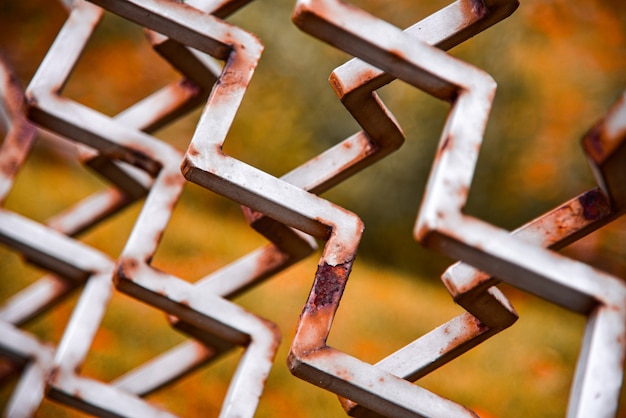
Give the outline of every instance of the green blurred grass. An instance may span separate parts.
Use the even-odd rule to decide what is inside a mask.
[[[424,387],[477,410],[485,417],[564,417],[571,378],[584,324],[583,318],[528,295],[506,288],[521,317],[514,326],[419,382]],[[374,363],[461,312],[438,281],[390,270],[357,259],[329,340],[330,345],[369,362]],[[237,206],[192,185],[186,189],[153,263],[160,268],[192,282],[264,243],[246,224]],[[283,334],[283,340],[258,410],[257,417],[323,417],[344,415],[335,396],[291,376],[285,364],[289,343],[314,275],[318,255],[314,255],[236,299],[237,303],[278,324]],[[169,328],[163,313],[118,292],[112,301],[81,373],[106,382],[182,341],[186,338]],[[75,164],[64,163],[59,158],[44,158],[48,151],[44,149],[37,152],[21,173],[5,207],[41,221],[81,198],[103,188],[104,184]],[[216,416],[240,353],[233,352],[213,364],[206,366],[179,382],[148,397],[153,402],[183,416]],[[85,235],[85,242],[114,257],[121,249],[140,208],[137,204]],[[42,271],[27,265],[9,249],[1,248],[0,267],[3,279],[0,294],[2,301],[42,275]],[[58,342],[78,296],[78,292],[48,314],[24,327],[47,341]],[[83,415],[46,399],[39,412],[41,417],[74,417]],[[0,391],[0,405],[6,404],[11,388],[9,384]]]

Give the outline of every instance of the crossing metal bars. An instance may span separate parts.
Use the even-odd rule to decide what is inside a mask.
[[[317,239],[324,244],[310,293],[300,317],[287,362],[293,375],[338,396],[348,415],[363,417],[440,417],[477,416],[470,409],[413,383],[516,322],[518,315],[498,286],[502,281],[587,317],[587,324],[571,393],[568,417],[615,416],[623,377],[626,330],[626,285],[618,278],[554,252],[618,218],[626,209],[626,95],[582,139],[599,186],[579,195],[510,233],[463,212],[497,86],[490,74],[444,52],[512,15],[519,5],[515,0],[459,0],[403,30],[350,4],[335,0],[297,0],[292,17],[297,28],[355,57],[331,73],[331,87],[362,129],[279,178],[224,153],[223,146],[265,47],[256,35],[223,20],[252,0],[191,0],[185,3],[165,0],[79,0],[63,3],[69,16],[24,93],[18,84],[7,59],[0,60],[2,114],[8,128],[0,152],[0,203],[5,199],[38,134],[76,147],[78,159],[112,185],[43,223],[0,208],[0,241],[50,273],[6,301],[0,310],[0,352],[22,376],[4,412],[9,417],[33,417],[44,396],[100,416],[173,416],[140,398],[209,363],[238,345],[245,349],[221,408],[221,417],[253,417],[280,340],[277,326],[228,300],[315,252]],[[415,224],[414,237],[420,244],[460,261],[442,275],[445,288],[466,311],[373,365],[326,344],[359,245],[364,225],[358,215],[318,196],[402,147],[405,133],[375,91],[397,79],[451,105]],[[153,47],[182,77],[112,118],[64,96],[62,90],[105,10],[144,27]],[[150,265],[186,182],[195,183],[242,205],[244,219],[270,243],[193,283]],[[168,314],[170,325],[189,335],[189,340],[108,383],[85,377],[79,372],[114,291],[121,291]],[[77,236],[132,203],[146,199],[122,251],[113,258],[80,241]],[[19,326],[51,308],[71,291],[81,294],[58,347],[39,340]],[[184,152],[149,134],[200,106],[201,116]]]

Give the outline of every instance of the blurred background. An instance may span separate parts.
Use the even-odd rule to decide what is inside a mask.
[[[583,135],[605,113],[626,87],[626,2],[592,0],[574,6],[571,2],[526,0],[512,16],[449,52],[490,73],[499,85],[465,212],[508,230],[517,227],[596,185],[579,142]],[[422,247],[412,239],[413,226],[439,136],[449,106],[397,80],[378,92],[406,132],[406,142],[400,150],[322,196],[358,214],[367,225],[359,254],[328,344],[371,363],[377,361],[462,312],[440,284],[439,275],[454,261]],[[360,129],[326,82],[332,70],[351,57],[299,31],[289,20],[295,2],[256,0],[226,20],[258,35],[266,49],[225,145],[226,153],[279,177]],[[419,382],[424,387],[475,409],[482,417],[563,417],[585,319],[503,284],[521,319],[507,330]],[[151,49],[141,27],[106,13],[62,94],[111,116],[180,76]],[[152,265],[193,282],[265,243],[246,223],[237,204],[188,183]],[[319,252],[242,296],[236,302],[279,325],[284,338],[258,410],[258,417],[307,417],[344,416],[335,396],[290,376],[284,361],[299,314],[309,292]],[[163,314],[124,295],[115,294],[83,370],[83,374],[106,382],[186,339],[169,328]],[[82,198],[108,185],[75,161],[69,144],[40,140],[4,206],[41,222]],[[0,2],[0,46],[25,88],[67,16],[65,10],[54,1]],[[216,416],[240,353],[235,352],[148,398],[182,416]],[[626,223],[622,218],[563,251],[566,255],[626,278]],[[399,27],[405,28],[447,4],[443,1],[361,1],[352,2]],[[82,236],[82,240],[115,258],[120,252],[141,206],[140,202]],[[30,265],[10,248],[0,247],[1,302],[46,273]],[[80,291],[48,313],[25,326],[45,341],[58,342]],[[193,133],[200,110],[155,133],[157,137],[185,151]],[[76,411],[46,400],[38,413],[44,417],[83,416]],[[10,379],[0,388],[0,409],[4,406],[15,382]],[[626,406],[619,413],[626,418]]]

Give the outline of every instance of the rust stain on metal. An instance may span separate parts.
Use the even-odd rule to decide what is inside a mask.
[[[406,62],[406,57],[403,51],[396,49],[390,49],[388,52],[392,61],[403,63]]]
[[[435,161],[438,161],[442,156],[452,145],[454,140],[454,136],[452,133],[448,133],[441,141],[441,142],[437,150],[435,157]]]
[[[440,152],[443,152],[449,147],[452,140],[453,135],[452,134],[448,134],[444,139],[440,147]]]
[[[332,72],[328,80],[338,97],[343,101],[356,92],[355,88],[359,88],[366,85],[375,79],[379,78],[381,74],[379,69],[369,66],[359,68],[358,77],[354,79],[350,78],[351,82],[350,86],[345,86],[340,77],[336,72]],[[371,91],[366,94],[370,95]]]
[[[604,125],[602,121],[593,126],[587,133],[583,140],[583,145],[588,154],[597,162],[604,156],[605,152],[605,144],[603,140],[603,131]]]
[[[481,334],[485,332],[489,331],[489,327],[473,315],[464,315],[467,320],[467,328],[478,328]],[[446,353],[451,351],[458,347],[463,341],[458,337],[454,337],[449,343],[446,347],[441,348],[440,353]],[[444,332],[446,335],[450,335],[453,331],[449,329],[449,325],[445,325]]]
[[[345,381],[349,381],[352,380],[353,376],[353,372],[352,374],[348,369],[344,368],[342,368],[336,371],[336,375]]]
[[[201,153],[196,147],[194,143],[192,142],[189,146],[188,150],[187,152],[190,156],[195,157],[199,156]]]
[[[469,193],[469,187],[466,185],[461,185],[458,190],[458,194],[464,198],[468,198],[467,197]]]
[[[460,3],[462,14],[465,16],[474,16],[479,19],[485,17],[489,12],[489,10],[482,0],[469,0],[467,1],[461,1]]]
[[[185,180],[180,171],[169,172],[163,179],[163,184],[168,187],[176,187],[181,185],[185,183]]]
[[[337,305],[345,287],[348,276],[351,266],[350,262],[332,266],[325,263],[319,265],[315,277],[314,286],[309,299],[305,308],[307,310],[316,311],[321,308],[330,305]]]
[[[276,247],[272,247],[276,250],[272,251],[265,251],[262,255],[257,261],[255,276],[257,276],[261,274],[271,267],[276,266],[285,262],[289,258],[288,254],[281,251]]]
[[[122,281],[132,281],[132,278],[138,267],[138,261],[134,259],[122,259],[119,263],[115,273],[113,277],[113,282],[116,286]]]
[[[329,82],[331,85],[333,89],[339,98],[343,98],[345,94],[343,87],[343,85],[341,82],[333,72],[329,78]]]
[[[600,219],[608,215],[611,211],[610,203],[605,195],[600,190],[596,189],[582,195],[578,199],[583,208],[583,216],[586,220],[590,220],[592,221]]]
[[[327,349],[326,342],[329,330],[329,324],[332,322],[336,306],[332,305],[319,306],[315,306],[307,302],[301,315],[297,331],[292,346],[292,352],[290,355],[289,364],[293,364],[297,363],[299,358],[311,355],[315,353],[316,356],[326,357],[331,355]]]

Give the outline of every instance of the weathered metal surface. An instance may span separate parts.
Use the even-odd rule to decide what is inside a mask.
[[[495,89],[495,83],[485,75],[431,50],[420,51],[407,42],[401,43],[398,31],[348,5],[322,1],[299,2],[293,20],[302,28],[326,41],[362,58],[413,85],[439,98],[450,101],[453,107],[442,136],[441,143],[420,214],[431,213],[430,224],[422,224],[420,215],[415,235],[428,246],[430,240],[435,241],[435,247],[454,257],[471,261],[477,256],[475,251],[461,252],[458,241],[468,246],[483,251],[484,242],[492,239],[486,227],[469,239],[465,233],[459,233],[463,218],[459,216],[467,195],[480,141]],[[614,414],[618,393],[611,384],[601,395],[581,387],[579,374],[574,384],[571,401],[573,414],[594,415],[607,413],[605,401],[609,399]],[[622,380],[621,350],[615,350],[610,359],[605,359],[608,366],[601,367],[600,356],[582,355],[579,368],[588,370],[590,360],[603,371],[610,381]],[[474,308],[487,309],[479,314],[492,319],[499,317],[492,307],[501,307],[499,301],[481,290],[479,299],[474,299]],[[624,330],[619,326],[615,326],[597,339],[621,340]],[[596,291],[595,300],[612,306],[611,312],[618,310],[620,296],[610,302]],[[424,228],[441,234],[442,225],[447,222],[445,233],[454,236],[451,240],[433,233],[431,237],[423,232]],[[318,379],[319,368],[302,373],[309,382]],[[618,295],[623,295],[619,281],[612,280],[600,272],[596,272],[614,285]],[[546,285],[538,284],[542,296],[558,296],[550,290],[544,294]],[[593,333],[595,321],[590,320],[589,334],[598,335]],[[435,209],[427,205],[440,201],[445,202]],[[593,314],[595,320],[609,311],[600,309],[602,315]],[[572,293],[558,297],[556,302],[561,302]],[[583,310],[588,301],[578,299]],[[411,56],[420,57],[421,62],[411,60]],[[485,298],[496,303],[483,304]],[[572,289],[563,280],[564,289]],[[588,382],[590,377],[584,376],[581,381]],[[601,330],[606,324],[596,325]],[[348,13],[354,19],[348,22]],[[368,31],[377,35],[368,37]],[[294,346],[299,341],[297,334]],[[597,396],[595,405],[592,397]],[[343,36],[347,32],[352,36]]]
[[[188,372],[235,345],[246,346],[245,352],[222,409],[224,416],[249,416],[253,414],[272,362],[278,341],[278,333],[273,325],[224,300],[219,293],[213,293],[215,280],[205,280],[211,283],[207,292],[182,280],[153,269],[149,264],[185,182],[178,168],[183,156],[172,148],[130,128],[128,121],[134,115],[141,115],[138,110],[132,109],[112,120],[61,96],[52,86],[64,85],[72,65],[67,65],[63,73],[52,65],[61,54],[66,62],[75,63],[81,48],[77,46],[86,42],[95,27],[95,23],[80,16],[95,16],[97,7],[81,3],[73,11],[28,88],[30,117],[48,128],[98,149],[99,154],[90,160],[111,179],[121,182],[127,173],[120,170],[120,161],[133,165],[154,177],[143,208],[115,269],[114,281],[119,289],[159,308],[176,317],[176,326],[198,337],[210,347],[196,351],[197,355],[192,362],[180,362],[177,369],[162,369],[163,364],[171,364],[171,358],[180,359],[186,352],[183,348],[166,354],[115,382],[116,388],[76,376],[76,363],[86,355],[90,338],[80,339],[87,328],[93,333],[99,324],[107,298],[102,299],[103,289],[95,292],[95,278],[90,281],[81,298],[82,306],[100,305],[100,315],[91,315],[77,307],[59,351],[55,378],[50,381],[51,396],[87,411],[129,413],[143,415],[147,406],[140,407],[132,393],[145,394]],[[308,238],[300,236],[288,251],[269,246],[233,265],[230,270],[241,278],[225,288],[233,294],[298,261],[314,248]],[[201,58],[180,67],[191,73],[186,76],[198,78],[204,92],[215,77],[208,68],[200,72],[195,64],[204,65],[205,59]],[[120,401],[116,406],[109,405],[105,393],[118,394]],[[166,57],[183,47],[169,41],[170,49],[160,51]],[[137,384],[142,375],[159,371],[152,381]],[[180,6],[193,15],[200,11]],[[79,397],[75,395],[75,387],[82,387]],[[191,21],[191,31],[200,26]],[[81,115],[77,120],[71,116],[77,113]],[[122,393],[121,389],[134,391]]]
[[[8,324],[19,326],[51,308],[85,280],[89,273],[74,272],[70,261],[61,261],[56,252],[57,240],[49,237],[57,230],[71,237],[82,232],[122,209],[145,194],[150,182],[149,178],[143,177],[136,171],[127,173],[130,169],[122,166],[114,166],[118,176],[107,175],[112,171],[100,170],[101,174],[111,179],[115,187],[87,198],[65,211],[48,220],[47,225],[53,230],[48,232],[45,228],[33,229],[37,233],[33,242],[9,233],[3,234],[3,240],[24,253],[27,259],[58,274],[44,277],[5,302],[0,311],[0,319]],[[23,94],[4,59],[1,67],[2,81],[3,113],[8,131],[0,152],[0,160],[3,166],[1,186],[3,199],[11,188],[16,172],[25,162],[37,132],[36,127],[25,118],[23,108]],[[190,82],[173,84],[117,116],[119,120],[146,130],[154,129],[190,109],[189,104],[203,99],[199,92]],[[41,350],[43,357],[31,353],[26,367],[30,370],[43,369],[37,375],[30,371],[24,373],[22,380],[28,377],[30,383],[19,385],[29,390],[15,390],[11,405],[19,405],[20,412],[28,416],[38,405],[43,395],[44,378],[52,364],[52,358],[49,354],[50,347]],[[24,220],[7,212],[2,212],[8,219],[7,230],[24,232],[30,230]],[[106,162],[91,150],[85,149],[82,154],[86,164],[97,169],[111,162]],[[57,248],[78,257],[82,252],[72,250],[70,245]],[[9,416],[17,416],[16,407],[8,406]],[[37,384],[33,383],[34,375],[42,380]],[[108,271],[111,276],[113,267],[112,263]]]
[[[3,115],[9,130],[0,152],[0,203],[12,187],[13,177],[26,159],[37,130],[33,122],[78,145],[81,160],[113,185],[42,224],[0,208],[0,240],[25,255],[27,260],[53,273],[11,298],[0,310],[0,351],[25,371],[8,408],[10,416],[32,416],[42,398],[47,378],[48,396],[93,414],[119,416],[172,416],[140,398],[203,366],[237,345],[246,348],[229,388],[220,416],[253,416],[280,339],[277,327],[227,300],[309,255],[315,248],[314,238],[326,241],[287,361],[293,374],[340,396],[347,413],[356,416],[476,416],[471,410],[411,383],[515,323],[517,313],[496,285],[503,281],[587,316],[587,326],[570,400],[569,416],[614,416],[623,374],[623,342],[626,335],[626,286],[618,279],[550,251],[564,247],[623,214],[626,201],[624,183],[626,118],[625,97],[582,139],[600,188],[589,190],[513,232],[505,231],[462,213],[495,91],[495,82],[488,74],[443,52],[509,16],[518,6],[517,1],[457,1],[403,31],[345,2],[333,0],[299,0],[292,17],[300,29],[356,57],[331,73],[331,87],[362,129],[279,179],[223,153],[222,146],[261,56],[264,44],[253,34],[222,20],[251,0],[192,0],[185,4],[163,0],[93,0],[94,5],[80,0],[64,3],[70,15],[27,89],[27,121],[22,106],[22,94],[7,71],[2,70]],[[452,105],[415,227],[415,236],[421,243],[461,261],[444,273],[443,281],[454,300],[467,311],[372,366],[325,344],[356,255],[364,224],[356,214],[317,196],[400,148],[405,138],[401,128],[375,91],[397,78]],[[62,88],[103,14],[101,7],[143,26],[154,49],[184,76],[111,119],[62,95]],[[271,242],[192,284],[150,265],[186,181],[193,182],[244,205],[245,219]],[[116,288],[167,313],[170,324],[192,338],[108,383],[82,377],[79,372],[113,293]],[[146,201],[118,261],[72,238],[144,196]],[[48,309],[64,295],[85,284],[58,349],[38,341],[16,327]],[[185,154],[148,134],[205,102],[205,108]]]
[[[202,119],[187,153],[183,171],[190,180],[219,192],[241,203],[271,214],[273,218],[323,239],[327,238],[328,242],[317,272],[310,299],[301,318],[293,347],[297,347],[297,354],[312,352],[320,354],[327,349],[325,342],[332,318],[349,272],[353,257],[353,252],[347,252],[346,248],[358,240],[357,229],[352,234],[352,241],[335,243],[338,227],[337,223],[325,221],[335,215],[324,211],[328,204],[291,188],[271,177],[267,176],[220,153],[223,137],[216,134],[214,139],[208,135],[216,131],[215,121],[230,123],[214,116],[210,120],[212,100],[209,102],[203,115],[211,129],[205,128]],[[288,207],[278,207],[272,198],[272,190],[262,196],[261,183],[266,190],[272,187],[280,188],[282,200],[289,200]],[[341,388],[354,396],[359,385],[352,380]],[[319,230],[319,226],[311,222],[311,218],[329,224],[332,231],[329,237],[326,230]],[[346,380],[329,373],[321,372],[325,379],[335,379],[338,388]],[[291,359],[292,366],[304,368],[296,354]],[[316,202],[321,214],[309,215],[310,210]],[[339,246],[341,252],[337,254],[330,253],[331,263],[325,259],[334,248]],[[388,374],[388,379],[402,386],[404,382]],[[319,382],[320,376],[319,372],[307,378]],[[448,407],[457,412],[465,409],[449,404]],[[389,413],[389,405],[380,406],[381,402],[377,407]],[[406,405],[400,407],[401,401],[394,405],[407,413]],[[407,385],[406,390],[416,389],[413,385]],[[252,181],[263,176],[257,185]],[[226,187],[223,181],[227,181],[230,188]],[[212,98],[219,94],[214,90]],[[432,396],[423,393],[417,390],[423,396]],[[218,134],[224,128],[217,128]],[[222,114],[218,107],[217,114]],[[233,173],[238,173],[236,180]]]
[[[48,306],[71,289],[73,285],[52,276],[45,279],[46,285],[21,293],[9,301],[0,312],[0,325],[1,329],[0,349],[5,356],[24,367],[20,380],[3,414],[14,417],[26,417],[34,415],[43,397],[45,382],[45,376],[51,364],[54,351],[49,345],[39,341],[31,335],[18,329],[18,326]],[[27,121],[23,113],[23,92],[5,57],[0,54],[0,92],[3,98],[0,107],[7,131],[0,153],[0,203],[3,203],[13,185],[16,174],[26,158],[34,142],[36,131],[34,126]]]
[[[422,337],[376,364],[376,366],[411,381],[415,381],[452,359],[457,357],[491,336],[513,324],[517,317],[516,313],[496,286],[501,281],[462,263],[457,263],[446,271],[442,278],[455,301],[468,311]],[[539,246],[558,249],[592,232],[616,217],[620,213],[611,209],[607,198],[596,188],[582,194],[520,228],[512,233],[516,237]],[[367,417],[381,416],[368,411],[347,399],[341,401],[350,416]]]
[[[583,146],[599,184],[610,199],[612,205],[618,209],[622,210],[626,204],[626,185],[623,180],[626,176],[624,160],[626,151],[624,137],[626,137],[626,91],[604,118],[596,123],[583,138]]]
[[[522,239],[507,235],[497,228],[461,213],[471,179],[473,166],[480,144],[480,136],[464,135],[455,125],[456,120],[450,118],[442,139],[415,229],[416,238],[425,244],[478,267],[508,283],[588,317],[587,327],[570,399],[568,415],[573,416],[610,416],[616,413],[623,373],[624,363],[622,342],[626,331],[624,324],[626,288],[623,281],[578,262],[529,244],[524,237],[538,236],[537,241],[546,246],[560,246],[558,238],[562,231],[584,229],[594,221],[615,216],[619,203],[613,209],[609,205],[609,196],[598,199],[599,192],[595,190],[577,198],[551,213],[543,223],[518,231]],[[470,275],[461,283],[456,283],[452,293],[460,300],[460,294],[469,295],[471,290],[493,284],[487,275]],[[602,170],[604,181],[621,183],[620,170]],[[607,120],[621,126],[626,124],[625,118],[612,119],[611,115],[619,115],[623,105],[621,101],[610,112]],[[609,141],[620,145],[625,140],[621,127],[610,131],[615,135]],[[614,202],[621,202],[619,188],[610,190],[617,195]],[[470,295],[464,302],[473,303]],[[458,99],[452,107],[455,114]],[[564,217],[560,214],[564,211],[570,215]]]
[[[0,354],[23,366],[20,379],[3,413],[6,417],[30,417],[35,415],[43,396],[47,374],[54,355],[54,348],[40,341],[33,336],[18,329],[6,322],[0,320],[0,333],[3,337],[0,341]]]
[[[359,57],[369,56],[365,46],[369,41],[367,37],[373,38],[372,33],[377,33],[376,40],[386,36],[390,38],[395,29],[356,9],[351,9],[349,5],[341,5],[319,2],[310,2],[306,4],[299,3],[294,14],[294,21],[304,30]],[[435,331],[426,336],[419,342],[424,353],[426,347],[438,347],[430,351],[435,357],[424,361],[425,369],[432,369],[470,348],[472,343],[463,345],[461,342],[474,341],[474,345],[488,337],[488,328],[477,320],[468,322],[475,325],[474,329],[470,326],[454,327],[450,324],[443,326],[441,335]],[[320,381],[319,374],[324,372],[329,373],[331,361],[326,358],[324,362],[311,359],[299,345],[300,339],[306,339],[307,328],[314,327],[306,307],[292,347],[292,357],[297,359],[291,366],[294,373],[313,383]],[[343,71],[349,75],[351,70],[355,68],[369,68],[374,86],[377,81],[380,87],[394,79],[358,61],[352,61],[334,73],[335,77]],[[390,411],[388,403],[390,400],[381,395],[377,396],[367,393],[363,398],[370,408],[384,415],[393,416],[394,412]],[[371,103],[377,103],[376,98],[355,89],[356,92],[362,94],[343,95],[343,86],[334,77],[333,82],[344,103],[357,103],[369,99]],[[411,412],[417,415],[430,415],[434,412],[423,412],[433,408],[439,407],[446,402],[432,402],[422,402],[419,408]],[[375,62],[377,66],[396,76],[401,75],[399,68],[395,74],[388,63],[395,62],[385,57]],[[432,84],[433,76],[429,74],[424,76],[422,83]],[[402,43],[398,40],[394,41],[395,48],[411,43],[409,39]],[[360,118],[366,124],[372,117],[364,112],[365,117]],[[510,318],[507,327],[515,320],[515,314],[506,316]],[[341,17],[341,23],[334,23],[333,16]],[[505,313],[511,312],[506,305],[500,305]],[[461,413],[452,411],[453,406],[449,405],[450,410],[446,414]],[[449,94],[444,87],[439,93],[445,95]],[[362,29],[360,34],[346,33],[351,31],[358,32],[358,28]],[[381,123],[372,123],[375,127],[380,127]],[[314,287],[310,297],[318,290]],[[464,317],[459,317],[455,321],[463,321]],[[352,20],[348,22],[346,18],[349,14]],[[497,332],[498,328],[494,328],[490,334]],[[452,336],[448,337],[451,330],[455,330]],[[497,302],[502,303],[500,299],[493,298]],[[349,383],[353,384],[355,380],[351,378]],[[346,403],[346,407],[350,408],[350,404]],[[363,43],[356,48],[357,43]],[[403,414],[410,414],[406,410]],[[370,50],[375,51],[375,46]],[[437,43],[436,37],[433,43]],[[397,373],[401,376],[405,373]],[[428,62],[433,61],[425,58]]]
[[[74,269],[70,260],[59,255],[64,253],[81,258],[81,250],[72,249],[71,241],[66,245],[60,243],[63,239],[35,225],[31,227],[26,220],[6,212],[3,218],[8,222],[3,239],[24,252],[29,260],[60,274],[60,276],[47,276],[16,295],[4,304],[0,317],[9,324],[19,325],[38,315],[56,303],[90,274],[96,272],[90,267]],[[83,154],[87,164],[97,169],[107,164],[116,170],[116,175],[109,175],[110,171],[99,171],[119,186],[88,198],[69,210],[50,219],[47,225],[68,235],[78,234],[145,195],[149,182],[136,171],[129,173],[129,168],[117,165],[90,150],[85,150]],[[4,197],[12,185],[13,177],[24,162],[34,138],[35,126],[25,119],[22,108],[22,92],[14,83],[14,79],[3,62],[2,66],[4,109],[7,116],[8,135],[3,144],[1,160],[7,168],[3,173],[2,189]],[[147,130],[154,129],[190,109],[189,104],[203,99],[198,90],[190,82],[172,84],[119,115],[117,120]],[[36,375],[31,371],[24,372],[21,382],[28,378],[28,383],[20,384],[19,388],[28,388],[16,390],[7,411],[10,416],[16,416],[18,410],[22,416],[30,416],[37,407],[43,395],[44,381],[53,362],[49,347],[44,347],[38,357],[32,351],[26,359],[28,370],[40,370]],[[106,287],[111,288],[110,278],[113,270],[112,260],[105,275],[107,284],[97,299],[89,301],[96,307],[106,304]],[[91,340],[81,333],[79,342],[88,346]],[[29,240],[10,233],[18,231],[29,236]],[[78,334],[94,327],[67,328],[80,330]],[[39,376],[40,382],[33,382],[34,376]],[[69,356],[74,362],[81,359]],[[18,343],[17,348],[26,346]]]

